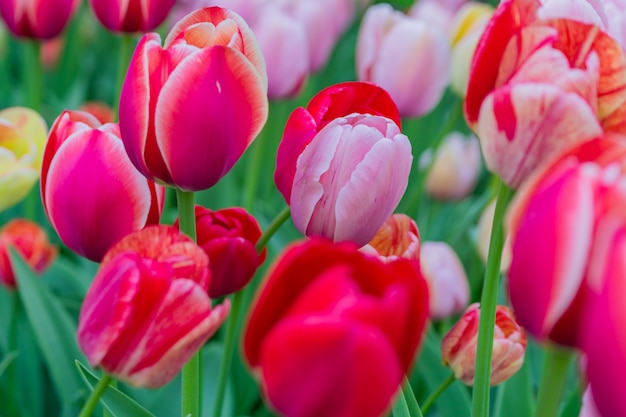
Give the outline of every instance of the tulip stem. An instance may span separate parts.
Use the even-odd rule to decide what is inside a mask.
[[[558,412],[571,360],[573,356],[573,352],[567,349],[552,345],[547,347],[547,351],[544,360],[543,369],[539,389],[535,417],[550,417],[558,415]]]
[[[289,205],[282,210],[270,224],[256,243],[255,248],[259,253],[264,249],[268,242],[271,238],[284,223],[290,218],[291,214]]]
[[[430,396],[423,402],[421,409],[422,413],[426,413],[431,407],[439,396],[456,380],[456,376],[452,372],[439,386],[436,390],[432,392]]]
[[[500,268],[504,240],[503,229],[503,220],[506,207],[513,191],[500,181],[492,227],[484,282],[481,301],[474,383],[474,387],[472,399],[472,417],[488,417],[489,411],[490,380],[495,320],[496,303],[499,284]]]
[[[182,384],[181,388],[182,410],[182,416],[187,417],[187,416],[196,417],[200,416],[201,402],[201,359],[200,352],[197,352],[182,369]],[[176,189],[176,193],[179,216],[179,227],[181,232],[189,236],[195,243],[196,239],[196,226],[194,200],[194,193]]]
[[[115,96],[113,99],[113,106],[114,112],[113,112],[116,122],[119,118],[118,111],[122,87],[132,54],[133,35],[120,35],[120,42],[119,53],[118,70],[116,84]]]
[[[108,374],[104,373],[101,378],[96,385],[84,405],[78,417],[87,417],[91,416],[102,395],[109,385],[113,378]]]
[[[43,79],[43,74],[40,57],[40,52],[41,46],[39,40],[27,40],[22,44],[24,65],[23,69],[25,76],[25,83],[27,95],[26,100],[26,105],[39,113],[42,101]]]

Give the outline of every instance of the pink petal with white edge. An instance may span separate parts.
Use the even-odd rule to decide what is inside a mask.
[[[602,129],[593,110],[586,101],[576,94],[567,92],[551,85],[539,83],[525,83],[503,86],[487,96],[481,108],[477,126],[477,132],[488,168],[499,175],[510,187],[517,187],[533,171],[557,155],[564,149],[602,134]]]
[[[58,150],[49,168],[44,198],[47,202],[48,215],[56,231],[67,246],[78,253],[94,261],[99,261],[108,249],[123,236],[144,226],[150,209],[151,191],[146,180],[130,163],[121,140],[115,136],[96,130],[89,132],[78,132],[65,141]]]
[[[72,14],[79,3],[79,0],[58,0],[54,1],[31,1],[27,11],[34,34],[39,38],[46,39],[50,39],[60,35],[70,19]]]
[[[172,73],[160,93],[156,108],[155,122],[157,141],[172,177],[173,184],[182,189],[194,191],[210,188],[229,171],[263,127],[268,115],[268,101],[263,82],[254,68],[242,54],[232,49],[219,46],[201,50],[182,62]]]

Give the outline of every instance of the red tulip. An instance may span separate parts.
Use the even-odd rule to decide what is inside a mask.
[[[120,127],[124,144],[132,162],[146,177],[190,192],[209,188],[228,172],[260,131],[266,121],[268,112],[267,79],[264,60],[254,36],[246,24],[239,16],[228,10],[214,7],[199,10],[182,19],[171,31],[162,47],[159,35],[155,33],[146,34],[139,42],[131,61],[124,83],[120,100]]]
[[[212,277],[209,292],[210,298],[218,298],[239,291],[249,283],[257,269],[266,258],[266,249],[259,254],[254,247],[262,234],[259,224],[254,217],[242,208],[230,208],[214,211],[196,205],[195,210],[197,243],[209,257],[210,261],[209,267]]]
[[[112,31],[119,32],[145,32],[154,30],[163,23],[175,3],[175,0],[88,0],[94,13],[103,26]]]
[[[41,192],[43,205],[52,225],[61,239],[70,249],[94,261],[100,261],[108,249],[121,238],[150,224],[158,224],[163,203],[164,190],[141,175],[133,166],[126,153],[116,124],[101,125],[91,114],[77,111],[65,111],[56,119],[50,131],[44,154],[41,179]]]
[[[79,0],[41,0],[37,1],[11,0],[0,0],[0,14],[6,23],[9,30],[16,36],[28,38],[43,39],[51,39],[61,34],[80,2]]]
[[[540,0],[505,0],[499,5],[478,44],[472,65],[465,104],[465,114],[468,122],[479,138],[488,168],[498,174],[510,186],[517,187],[533,171],[575,144],[599,136],[603,130],[626,134],[626,56],[619,44],[595,26],[565,19],[540,20],[537,16]]]
[[[108,252],[84,300],[79,319],[78,334],[79,345],[92,366],[100,367],[113,376],[135,386],[154,388],[161,386],[170,381],[184,365],[218,328],[227,316],[230,306],[227,299],[224,304],[212,309],[207,289],[209,282],[208,259],[204,252],[188,238],[170,226],[152,226],[124,238]]]
[[[414,358],[425,327],[428,314],[428,289],[415,262],[403,258],[386,263],[375,257],[363,254],[351,243],[336,244],[323,240],[312,240],[293,246],[285,251],[269,274],[251,310],[243,341],[245,358],[261,380],[263,392],[273,407],[282,415],[289,417],[374,417],[382,415],[389,406]]]
[[[22,219],[14,219],[5,225],[0,231],[0,282],[9,288],[15,288],[16,284],[15,277],[9,254],[9,248],[14,249],[36,273],[42,273],[54,260],[57,254],[57,248],[50,244],[46,232],[37,224],[28,220]]]

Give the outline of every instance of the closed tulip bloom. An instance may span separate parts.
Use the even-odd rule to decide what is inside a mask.
[[[539,174],[519,191],[509,213],[509,226],[512,242],[512,261],[508,272],[510,300],[521,325],[538,340],[549,340],[563,345],[580,347],[581,320],[587,315],[587,301],[592,294],[599,292],[611,257],[616,249],[614,241],[626,224],[623,208],[626,204],[625,173],[626,148],[622,138],[615,140],[609,137],[603,137],[583,144],[567,153]]]
[[[458,321],[443,338],[441,347],[443,362],[453,370],[457,379],[470,386],[474,385],[475,368],[480,310],[480,305],[476,303],[469,306]],[[520,369],[523,364],[527,340],[524,329],[518,325],[509,307],[498,305],[496,309],[496,313],[493,346],[491,376],[490,382],[492,386],[499,384],[512,376]]]
[[[38,113],[28,108],[12,107],[0,111],[0,212],[18,203],[25,197],[35,184],[39,176],[47,128],[45,121]]]
[[[59,36],[69,21],[81,0],[41,0],[37,1],[31,0],[0,0],[0,14],[5,22],[10,32],[19,37],[38,39],[50,39]]]
[[[155,30],[166,18],[174,5],[176,0],[89,0],[89,3],[94,13],[103,26],[112,31],[132,33],[135,32],[145,32]]]
[[[267,77],[263,57],[254,36],[247,25],[239,16],[228,10],[214,7],[197,10],[181,20],[170,32],[163,47],[159,36],[155,33],[146,34],[140,41],[131,60],[121,93],[119,114],[122,139],[132,162],[145,176],[158,182],[189,191],[197,191],[211,187],[230,170],[262,128],[267,118]]]
[[[213,211],[197,205],[195,209],[196,225],[196,237],[197,243],[210,258],[211,281],[209,292],[210,297],[214,299],[239,291],[247,285],[253,277],[257,269],[266,258],[266,249],[259,254],[254,247],[262,234],[259,224],[253,216],[244,209],[237,207],[229,208]]]
[[[261,382],[263,393],[273,408],[281,415],[288,417],[379,417],[388,409],[405,373],[410,369],[425,328],[428,312],[428,295],[427,286],[415,262],[402,258],[386,263],[375,257],[364,254],[352,243],[334,244],[326,240],[315,239],[289,247],[282,255],[269,274],[252,308],[244,334],[243,347],[245,358]]]
[[[225,319],[230,309],[228,300],[213,309],[207,291],[210,279],[207,256],[191,239],[181,234],[172,226],[152,226],[127,236],[115,245],[106,255],[82,305],[78,328],[78,344],[93,367],[99,367],[116,378],[138,387],[157,388],[169,382],[217,329]]]
[[[15,288],[16,284],[15,277],[9,254],[9,249],[13,249],[36,273],[42,273],[55,260],[57,253],[57,249],[49,241],[46,232],[37,224],[31,221],[23,219],[13,219],[0,230],[0,283],[11,289]]]
[[[91,114],[78,111],[65,111],[56,119],[50,131],[44,154],[41,179],[41,193],[44,209],[52,225],[63,242],[73,251],[96,262],[100,261],[108,249],[121,238],[148,225],[158,223],[163,204],[164,190],[140,174],[133,166],[126,153],[116,124],[101,125]]]
[[[362,251],[377,256],[384,261],[392,261],[400,257],[402,258],[419,261],[420,255],[420,237],[418,228],[416,222],[408,216],[400,213],[396,213],[391,215],[383,224],[376,234],[368,244],[359,249]]]
[[[465,104],[466,119],[481,141],[481,145],[488,169],[498,174],[510,187],[517,187],[535,170],[575,144],[592,139],[605,131],[626,133],[626,57],[621,47],[608,35],[595,26],[567,19],[540,20],[536,14],[541,2],[537,0],[504,0],[497,8],[478,44],[472,65]]]
[[[415,117],[424,115],[434,108],[440,100],[449,81],[450,61],[450,47],[444,32],[433,24],[411,18],[397,11],[387,4],[379,4],[369,7],[363,19],[357,39],[356,66],[359,80],[373,82],[387,90],[398,106],[402,117]]]
[[[277,165],[275,176],[277,187],[291,207],[293,223],[306,236],[321,236],[337,241],[351,240],[362,246],[370,241],[383,223],[393,212],[406,188],[412,160],[411,147],[407,137],[400,132],[397,109],[385,91],[374,85],[359,82],[339,84],[328,88],[317,94],[306,108],[297,108],[289,118],[277,155]]]

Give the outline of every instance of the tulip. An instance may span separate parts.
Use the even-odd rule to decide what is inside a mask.
[[[603,130],[626,134],[626,57],[623,50],[614,40],[594,26],[566,19],[540,20],[537,15],[539,0],[504,0],[497,8],[479,42],[473,59],[465,104],[465,115],[469,125],[476,133],[480,140],[487,167],[499,175],[510,187],[518,187],[532,172],[556,157],[566,149],[600,135]]]
[[[616,139],[606,136],[583,144],[566,153],[519,190],[509,213],[509,228],[512,246],[512,259],[508,274],[510,299],[520,324],[539,341],[550,340],[562,345],[580,347],[581,320],[587,315],[587,301],[600,287],[608,261],[615,249],[614,239],[626,222],[623,208],[626,204],[626,192],[623,186],[626,176],[626,146],[621,138]]]
[[[19,107],[12,107],[0,111],[0,168],[0,208],[0,212],[18,203],[27,195],[38,179],[47,130],[46,123],[40,115],[31,109]]]
[[[446,242],[433,242],[429,241],[422,244],[420,256],[420,261],[422,273],[429,285],[430,303],[430,317],[434,319],[444,319],[463,310],[469,302],[470,292],[467,276],[460,260],[452,248]]]
[[[89,101],[82,104],[79,110],[89,113],[93,116],[102,124],[111,123],[115,121],[115,116],[113,110],[108,105],[103,102],[99,101]]]
[[[39,39],[49,39],[57,37],[62,32],[80,3],[80,0],[43,0],[35,1],[13,0],[0,0],[0,14],[4,20],[10,32],[19,37]]]
[[[434,108],[441,98],[449,80],[450,56],[450,48],[445,35],[439,28],[432,24],[405,16],[387,4],[379,4],[369,7],[365,14],[357,37],[356,63],[358,80],[374,82],[388,91],[398,106],[402,117],[415,117],[424,115]]]
[[[95,15],[102,25],[108,29],[115,32],[145,32],[154,30],[163,22],[174,5],[176,0],[89,0],[89,3]]]
[[[43,273],[54,260],[57,254],[57,248],[50,244],[46,232],[37,224],[28,220],[22,219],[13,219],[0,230],[0,282],[10,289],[14,289],[16,285],[14,272],[9,255],[9,248],[15,250],[34,271],[39,274]]]
[[[383,224],[371,241],[360,249],[363,252],[377,256],[384,261],[392,261],[400,257],[402,258],[419,261],[420,255],[420,237],[416,222],[407,215],[398,213],[390,216]]]
[[[386,92],[375,85],[355,82],[339,84],[323,90],[314,97],[306,108],[297,108],[289,118],[278,150],[275,177],[276,185],[291,208],[293,222],[300,232],[308,236],[322,236],[337,241],[351,240],[362,246],[370,241],[384,222],[393,212],[406,188],[412,160],[411,147],[407,137],[400,133],[398,111]]]
[[[588,387],[585,391],[583,395],[582,402],[580,413],[578,417],[601,417],[598,411],[593,398],[590,388]]]
[[[162,47],[159,35],[155,33],[146,34],[140,41],[131,60],[121,92],[119,122],[123,141],[131,160],[140,172],[150,179],[187,191],[196,191],[209,188],[228,172],[260,131],[266,121],[268,112],[267,79],[264,60],[253,34],[243,20],[231,11],[214,7],[199,10],[182,19],[171,31]]]
[[[406,372],[410,369],[425,328],[428,312],[428,295],[427,286],[415,262],[402,258],[389,262],[361,253],[353,243],[334,244],[326,240],[315,239],[289,247],[280,257],[266,279],[252,308],[243,338],[244,358],[261,381],[262,391],[273,408],[281,415],[292,417],[322,416],[329,417],[379,417],[387,410]]]
[[[228,300],[213,309],[207,291],[209,281],[208,258],[194,242],[170,226],[152,226],[129,235],[117,243],[106,255],[81,307],[78,329],[78,344],[93,367],[99,367],[116,378],[138,387],[157,388],[170,381],[218,328],[226,318],[230,307]]]
[[[63,242],[73,251],[96,262],[100,261],[108,249],[121,238],[148,225],[158,223],[163,205],[164,190],[142,176],[133,166],[126,153],[116,124],[101,125],[91,114],[78,111],[65,111],[55,121],[50,131],[44,154],[41,179],[41,193],[44,209],[52,225]]]
[[[198,244],[210,259],[211,281],[209,292],[210,297],[214,299],[239,291],[249,283],[257,269],[266,258],[266,250],[258,253],[255,246],[262,234],[259,224],[254,217],[242,208],[230,208],[214,211],[196,205],[195,209],[196,225],[196,239]],[[175,226],[179,225],[177,220]]]
[[[479,303],[474,303],[468,307],[459,320],[444,337],[441,344],[443,362],[453,370],[456,378],[469,386],[473,386],[474,380],[480,310]],[[491,377],[490,381],[492,386],[499,384],[514,375],[523,365],[524,357],[527,341],[524,329],[517,324],[511,310],[505,306],[496,306],[496,313],[493,345]]]
[[[445,200],[460,200],[471,194],[481,170],[481,159],[480,146],[478,141],[473,135],[467,139],[459,132],[453,132],[444,138],[435,155],[434,160],[425,180],[427,192],[435,198]]]

